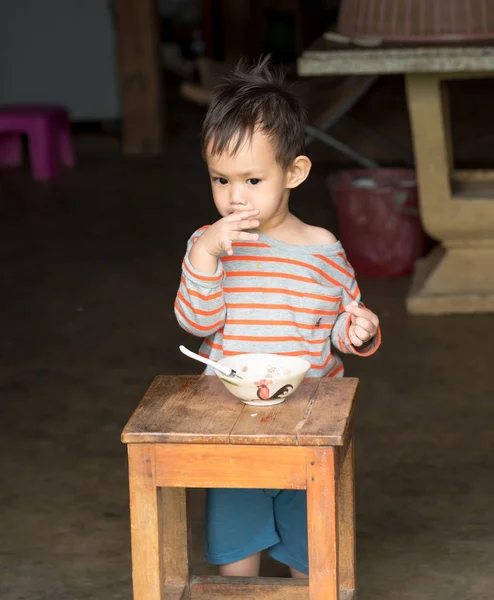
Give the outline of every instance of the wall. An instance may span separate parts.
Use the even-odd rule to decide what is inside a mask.
[[[75,121],[113,119],[119,116],[119,111],[114,31],[110,13],[105,0],[0,0],[0,103],[31,102],[61,103],[69,108]]]

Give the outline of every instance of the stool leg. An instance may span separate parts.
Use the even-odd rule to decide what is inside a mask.
[[[70,125],[70,121],[67,119],[63,119],[60,124],[58,133],[59,153],[61,162],[64,166],[71,167],[75,166],[75,155],[71,130]]]
[[[134,600],[165,600],[164,591],[163,565],[160,535],[158,494],[154,478],[154,452],[152,447],[144,444],[128,444],[131,529],[133,596]]]
[[[335,452],[334,448],[312,448],[307,450],[307,497],[309,572],[309,600],[339,600],[338,563],[338,536]]]
[[[338,520],[339,542],[339,580],[340,588],[347,590],[356,590],[355,573],[355,492],[354,469],[354,455],[353,436],[349,438],[345,454],[340,469],[340,474],[338,484]]]
[[[0,136],[0,164],[8,166],[17,166],[21,164],[22,160],[22,141],[21,134],[17,133],[2,133]]]
[[[58,142],[56,128],[53,122],[48,119],[42,119],[29,131],[29,149],[34,180],[50,180],[54,178],[59,168]]]

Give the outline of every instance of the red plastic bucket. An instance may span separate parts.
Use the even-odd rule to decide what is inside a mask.
[[[428,239],[423,229],[420,219],[416,175],[413,170],[403,169],[372,169],[343,172],[331,176],[326,180],[337,209],[340,238],[348,258],[358,275],[366,277],[396,277],[408,274],[413,271],[415,261],[425,254],[428,244]]]

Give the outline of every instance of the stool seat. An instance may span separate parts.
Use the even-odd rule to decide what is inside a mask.
[[[358,385],[357,379],[306,379],[297,391],[282,404],[268,407],[254,407],[243,404],[230,394],[216,377],[192,376],[162,376],[155,379],[122,433],[122,441],[128,444],[134,600],[194,600],[251,598],[329,600],[353,600],[355,591],[355,539],[352,416]],[[192,574],[190,565],[186,489],[203,487],[307,489],[309,581],[273,578],[241,578],[203,577]]]
[[[44,181],[53,179],[62,165],[72,167],[75,163],[74,152],[70,128],[70,119],[67,111],[63,106],[49,105],[22,105],[0,105],[0,164],[8,166],[19,166],[22,161],[22,135],[27,135],[32,170],[34,179]]]

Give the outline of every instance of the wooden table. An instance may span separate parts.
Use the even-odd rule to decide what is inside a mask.
[[[156,378],[124,430],[121,438],[128,446],[134,600],[211,600],[215,598],[231,599],[308,600],[353,600],[355,591],[355,523],[352,415],[358,384],[356,379],[306,379],[298,390],[282,404],[271,407],[252,407],[243,404],[230,394],[216,377],[186,376],[170,376]],[[309,580],[271,578],[230,578],[196,576],[190,572],[186,488],[207,488],[211,487],[295,489],[307,489],[309,553]]]
[[[319,76],[337,74],[404,74],[406,78],[407,98],[411,122],[420,195],[421,214],[424,226],[430,235],[441,242],[441,246],[419,263],[407,302],[408,311],[415,314],[429,314],[493,312],[494,308],[494,179],[494,171],[458,171],[454,169],[448,106],[447,89],[443,84],[446,80],[491,77],[494,73],[494,46],[482,44],[467,46],[455,45],[422,47],[386,45],[373,49],[337,45],[322,38],[303,54],[298,63],[299,75],[304,76]]]

